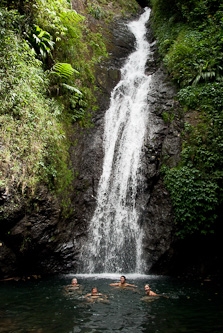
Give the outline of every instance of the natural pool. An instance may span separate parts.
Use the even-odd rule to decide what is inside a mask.
[[[83,286],[83,294],[90,292],[92,286],[97,286],[100,292],[107,294],[109,299],[109,303],[88,303],[80,293],[66,293],[64,288],[75,275],[64,275],[46,279],[22,282],[1,282],[0,287],[0,333],[26,333],[30,332],[37,333],[115,332],[134,333],[146,332],[151,333],[223,333],[223,293],[221,287],[211,282],[189,282],[163,276],[127,275],[127,281],[138,286],[136,291],[111,287],[109,283],[119,280],[120,275],[113,274],[109,275],[77,275],[79,283]],[[145,283],[150,283],[152,290],[160,294],[166,295],[170,298],[161,297],[148,301],[143,301]]]

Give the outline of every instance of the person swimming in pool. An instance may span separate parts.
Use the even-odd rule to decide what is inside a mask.
[[[71,284],[70,284],[65,287],[66,292],[80,291],[82,287],[78,282],[77,278],[73,278],[71,281]]]
[[[108,296],[99,292],[98,293],[98,288],[96,287],[92,287],[91,291],[92,292],[87,294],[83,297],[88,301],[90,302],[101,301],[107,301],[108,297]]]
[[[159,296],[159,295],[152,291],[150,288],[149,284],[146,284],[144,287],[145,292],[147,296]]]
[[[126,282],[126,278],[124,275],[120,277],[120,281],[119,282],[115,282],[108,284],[111,286],[115,286],[124,288],[125,287],[130,287],[137,288],[137,286],[133,284],[130,284]]]

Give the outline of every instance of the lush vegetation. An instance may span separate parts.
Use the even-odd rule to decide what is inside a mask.
[[[135,0],[114,2],[103,0],[89,1],[84,13],[80,14],[71,9],[71,3],[66,0],[26,0],[14,1],[2,0],[0,8],[0,146],[0,192],[10,194],[12,187],[22,197],[33,197],[39,184],[45,184],[47,188],[58,196],[67,192],[74,176],[70,163],[69,151],[70,141],[69,136],[71,129],[91,125],[91,116],[96,110],[94,71],[95,65],[107,56],[103,22],[111,19],[115,12],[124,15],[124,11],[133,12],[137,7]],[[163,169],[164,180],[172,198],[179,238],[196,232],[206,234],[214,231],[216,222],[222,212],[221,208],[223,201],[223,83],[223,5],[221,0],[149,0],[152,7],[152,25],[158,41],[159,53],[174,82],[178,85],[179,91],[177,96],[187,119],[182,136],[182,149],[181,160],[178,166],[171,168],[166,165]],[[90,29],[88,21],[94,19],[94,30]],[[173,114],[165,116],[173,121]]]
[[[69,151],[71,126],[73,131],[76,123],[76,130],[81,127],[91,125],[91,114],[96,111],[94,69],[96,64],[107,57],[105,38],[102,34],[102,26],[101,17],[108,19],[112,18],[113,8],[106,10],[109,1],[95,1],[86,8],[86,12],[81,15],[72,9],[71,2],[66,0],[28,0],[14,1],[2,0],[0,7],[0,136],[0,192],[6,195],[10,195],[12,189],[17,191],[17,197],[33,198],[39,184],[45,184],[49,190],[57,196],[61,193],[64,199],[74,176],[70,163]],[[136,2],[132,0],[127,4],[123,3],[120,8],[133,10]],[[88,24],[88,20],[91,15],[99,21],[93,24],[97,28],[92,30]]]
[[[177,167],[171,168],[166,165],[163,169],[165,182],[171,196],[175,213],[178,237],[184,237],[189,234],[198,233],[206,234],[214,232],[216,223],[220,221],[221,207],[223,203],[223,90],[223,5],[221,0],[151,0],[153,11],[153,26],[157,37],[160,54],[172,78],[179,87],[178,97],[186,117],[185,128],[182,134],[182,148],[181,161]]]

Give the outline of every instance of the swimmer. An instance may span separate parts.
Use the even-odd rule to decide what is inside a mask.
[[[120,278],[120,282],[115,282],[108,284],[111,286],[115,286],[123,288],[126,287],[130,287],[137,288],[137,286],[133,284],[130,284],[126,282],[126,278],[125,276],[121,276]]]
[[[145,296],[140,300],[148,301],[150,302],[160,297],[169,298],[169,296],[158,294],[157,294],[150,289],[150,285],[148,284],[147,283],[144,287],[144,288],[146,295],[147,296]]]
[[[152,291],[150,288],[149,284],[146,284],[144,287],[144,289],[147,297],[148,296],[159,296],[159,295]]]
[[[86,294],[84,297],[87,301],[91,302],[100,301],[107,301],[107,295],[100,293],[98,291],[97,287],[93,287],[91,290],[91,293]]]
[[[78,282],[77,278],[73,278],[71,281],[71,284],[65,287],[65,289],[67,292],[71,292],[76,290],[80,290],[81,288],[81,286]]]

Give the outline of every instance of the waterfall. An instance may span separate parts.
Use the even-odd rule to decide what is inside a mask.
[[[112,92],[110,102],[110,106],[105,115],[104,134],[104,156],[103,169],[99,185],[97,197],[97,206],[92,219],[89,224],[88,239],[80,258],[83,264],[83,273],[123,272],[130,273],[143,273],[145,265],[143,260],[142,245],[143,232],[139,224],[139,213],[137,207],[137,198],[144,187],[141,161],[147,132],[149,113],[147,97],[150,88],[151,76],[145,74],[146,62],[150,53],[150,45],[146,40],[146,23],[149,19],[150,9],[146,8],[144,12],[138,19],[129,23],[128,27],[135,37],[136,41],[135,50],[127,59],[121,71],[121,79]]]

